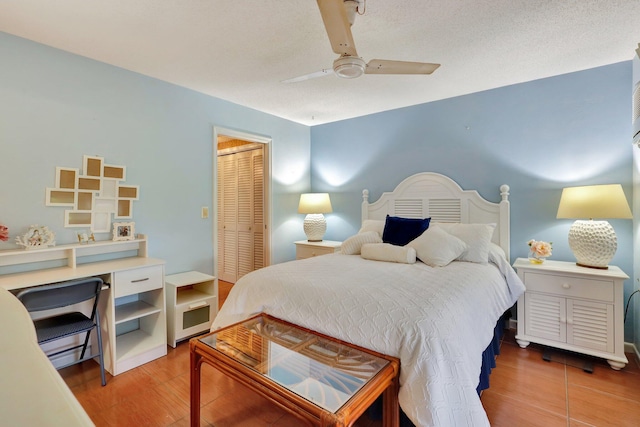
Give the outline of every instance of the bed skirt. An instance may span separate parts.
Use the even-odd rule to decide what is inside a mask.
[[[494,335],[490,343],[482,354],[482,364],[477,391],[479,395],[484,390],[489,388],[489,378],[492,370],[496,365],[496,357],[500,352],[500,345],[504,332],[506,326],[511,316],[511,312],[507,310],[498,321],[494,329]],[[376,420],[382,419],[382,399],[380,396],[368,410],[369,417]],[[401,409],[400,412],[400,427],[415,427],[413,424]]]

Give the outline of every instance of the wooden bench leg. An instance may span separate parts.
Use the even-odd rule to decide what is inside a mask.
[[[191,344],[190,361],[190,423],[191,427],[200,427],[200,408],[201,386],[201,374],[202,356],[194,352],[193,343]]]
[[[398,399],[399,385],[398,377],[396,376],[391,384],[383,393],[383,427],[399,427],[399,423],[400,415]]]

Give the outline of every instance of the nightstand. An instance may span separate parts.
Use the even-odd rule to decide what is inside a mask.
[[[342,244],[342,242],[325,240],[317,242],[312,242],[305,240],[294,242],[296,246],[296,259],[302,259],[339,252]]]
[[[516,340],[523,349],[531,342],[606,359],[611,367],[617,371],[629,363],[624,353],[624,323],[623,319],[624,303],[623,298],[624,280],[629,278],[619,267],[611,266],[606,270],[582,267],[570,262],[547,260],[542,264],[532,264],[526,259],[518,258],[513,266],[526,287],[526,292],[518,299],[517,310],[518,321]]]
[[[165,276],[165,287],[167,310],[167,344],[175,348],[178,341],[209,331],[211,324],[217,313],[218,309],[216,277],[196,271],[190,271]]]

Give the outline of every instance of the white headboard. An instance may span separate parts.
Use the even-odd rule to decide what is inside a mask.
[[[413,175],[402,181],[393,192],[384,192],[376,202],[368,203],[368,190],[363,190],[362,214],[362,221],[369,219],[385,220],[386,215],[398,216],[408,218],[422,218],[431,217],[433,222],[478,223],[497,223],[492,240],[504,250],[510,260],[510,224],[509,185],[502,185],[500,189],[501,201],[497,203],[491,202],[481,197],[476,190],[463,190],[453,179],[437,173],[426,172]]]

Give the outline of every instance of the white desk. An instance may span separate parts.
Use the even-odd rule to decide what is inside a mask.
[[[147,257],[147,240],[144,236],[132,241],[109,241],[86,244],[73,244],[41,249],[0,251],[0,287],[9,290],[13,290],[85,277],[98,276],[111,285],[110,289],[103,289],[99,303],[104,352],[105,369],[114,376],[167,354],[167,349],[164,280],[164,261]],[[31,271],[3,274],[6,270],[17,268],[21,266],[37,267]],[[37,269],[46,262],[63,263],[67,266]],[[94,257],[122,257],[104,261],[94,261]]]

